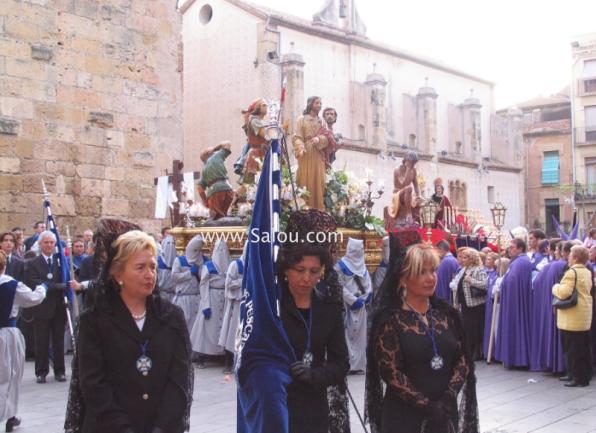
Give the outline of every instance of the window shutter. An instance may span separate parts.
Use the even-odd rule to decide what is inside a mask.
[[[559,156],[558,152],[545,152],[544,155],[542,170],[542,184],[551,185],[559,183]]]

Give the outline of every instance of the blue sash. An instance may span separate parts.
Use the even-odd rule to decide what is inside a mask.
[[[212,261],[209,260],[204,263],[210,275],[218,275],[219,273],[215,265]]]
[[[341,259],[336,263],[339,265],[340,269],[344,275],[349,276],[354,276],[354,274]]]
[[[236,259],[235,261],[237,265],[238,273],[241,275],[243,275],[244,269],[244,264],[242,260],[240,259]]]
[[[182,255],[183,256],[178,256],[177,258],[180,262],[181,265],[187,267],[191,267],[191,266],[187,260],[186,256]],[[205,262],[209,261],[208,257],[204,255],[201,257],[203,258],[203,262]]]
[[[9,317],[11,313],[18,284],[16,280],[13,279],[0,285],[0,328],[8,327],[12,327],[16,326],[16,319],[12,319]]]
[[[157,266],[159,270],[171,270],[172,268],[167,266],[162,257],[160,256],[157,257],[157,262],[158,266]]]

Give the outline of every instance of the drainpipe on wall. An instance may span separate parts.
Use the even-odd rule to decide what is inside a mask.
[[[571,109],[571,141],[572,149],[571,147],[572,163],[572,196],[571,198],[572,214],[574,209],[576,209],[575,195],[576,175],[576,157],[575,153],[576,147],[576,139],[575,116],[575,100],[574,79],[573,68],[572,70],[570,87]],[[581,219],[581,214],[577,216]],[[584,224],[586,223],[584,220]]]

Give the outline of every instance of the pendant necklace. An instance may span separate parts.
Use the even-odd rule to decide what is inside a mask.
[[[300,316],[305,326],[307,334],[307,339],[306,348],[302,360],[303,363],[310,367],[313,361],[314,357],[311,351],[311,341],[312,319],[312,307],[308,309],[309,314],[308,323],[300,313]]]
[[[143,376],[147,376],[149,372],[152,368],[152,360],[147,355],[147,349],[149,341],[150,340],[146,340],[143,344],[140,345],[141,350],[141,354],[136,361],[136,368]]]
[[[444,365],[444,359],[439,353],[438,347],[436,341],[436,336],[435,327],[433,319],[432,310],[429,305],[428,311],[429,317],[428,321],[430,325],[430,327],[425,323],[424,316],[416,310],[407,302],[405,302],[412,312],[417,316],[424,331],[429,337],[431,340],[434,355],[430,362],[430,366],[432,370],[437,371],[442,369]]]

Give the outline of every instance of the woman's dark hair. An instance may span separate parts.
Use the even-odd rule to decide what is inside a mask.
[[[333,267],[333,262],[328,248],[324,245],[304,242],[286,244],[280,250],[277,262],[278,279],[282,281],[286,271],[302,261],[306,256],[314,256],[319,258],[321,264],[326,270]]]
[[[554,252],[556,250],[557,246],[557,245],[561,240],[561,238],[553,238],[549,240],[549,247],[550,251]]]
[[[324,275],[321,281],[317,286],[317,292],[323,296],[328,302],[342,302],[342,288],[339,283],[337,274],[333,268],[334,262],[332,253],[335,245],[329,242],[308,242],[309,234],[316,233],[327,233],[335,232],[337,227],[336,221],[331,215],[316,209],[293,211],[288,220],[286,231],[292,241],[286,242],[280,250],[277,261],[278,284],[286,289],[285,272],[298,263],[306,256],[315,256],[319,258],[324,269]]]
[[[550,243],[548,240],[541,240],[538,245],[538,252],[539,252],[544,255],[548,254]]]
[[[286,243],[280,250],[277,261],[277,269],[278,283],[282,288],[287,289],[287,284],[286,271],[299,263],[306,257],[311,256],[319,258],[321,265],[324,269],[324,274],[320,284],[316,287],[318,293],[328,301],[337,302],[341,301],[342,289],[338,281],[337,275],[333,268],[333,259],[328,246],[324,244],[311,243],[307,242],[299,242],[295,243]]]

